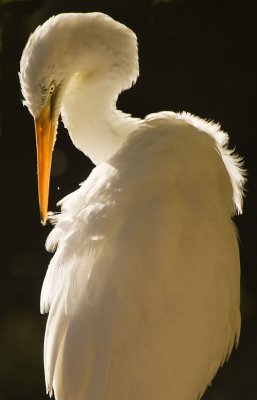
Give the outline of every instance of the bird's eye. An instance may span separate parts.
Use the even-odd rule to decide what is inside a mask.
[[[48,90],[48,92],[50,95],[54,92],[55,88],[55,84],[52,82],[49,87]]]

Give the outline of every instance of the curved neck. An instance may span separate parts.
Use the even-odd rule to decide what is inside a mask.
[[[104,79],[98,79],[97,76],[80,73],[76,73],[70,81],[63,97],[61,113],[64,124],[68,130],[71,138],[75,146],[82,151],[96,164],[98,164],[108,159],[119,149],[126,139],[129,134],[136,128],[140,120],[129,116],[116,109],[116,105],[117,95],[114,88],[115,84],[108,76]]]

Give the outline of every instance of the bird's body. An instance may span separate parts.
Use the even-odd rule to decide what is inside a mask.
[[[240,269],[237,236],[231,217],[236,210],[241,211],[241,194],[243,179],[238,160],[226,147],[227,136],[219,127],[186,113],[179,114],[168,112],[153,114],[141,120],[125,116],[114,107],[119,90],[127,88],[137,77],[136,38],[130,30],[101,14],[68,14],[55,17],[37,29],[23,55],[21,66],[21,82],[26,103],[35,117],[41,124],[42,106],[36,95],[30,91],[36,78],[25,60],[35,58],[37,48],[53,41],[57,29],[66,27],[65,42],[75,34],[77,22],[81,36],[81,23],[92,36],[81,41],[85,55],[89,55],[85,69],[76,70],[68,64],[69,80],[62,81],[60,106],[62,118],[75,144],[99,164],[80,188],[62,200],[62,212],[54,217],[56,224],[47,241],[47,246],[50,251],[57,249],[48,269],[41,294],[41,311],[49,313],[46,331],[44,358],[47,390],[59,400],[198,400],[239,338],[240,326]],[[108,68],[102,63],[99,73],[87,67],[94,65],[95,55],[102,52]],[[61,71],[66,69],[64,63],[59,71],[55,63],[53,76],[49,77],[47,88],[54,80],[54,88],[58,87]],[[99,35],[99,26],[106,26],[105,36]],[[115,58],[111,70],[109,61],[109,53]],[[126,42],[112,45],[116,34],[118,40]],[[65,51],[73,52],[69,45]]]

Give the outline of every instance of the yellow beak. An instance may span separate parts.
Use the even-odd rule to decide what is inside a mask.
[[[57,122],[51,112],[51,102],[47,101],[39,116],[35,120],[36,139],[37,149],[38,180],[38,188],[39,204],[41,219],[42,223],[45,225],[47,219],[48,203],[49,191],[50,177],[52,158],[52,153],[54,145],[56,134],[56,128]]]

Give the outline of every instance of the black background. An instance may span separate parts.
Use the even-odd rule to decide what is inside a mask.
[[[220,122],[224,130],[230,132],[230,143],[245,160],[245,165],[248,171],[248,179],[244,215],[235,219],[240,232],[242,271],[242,330],[240,344],[228,363],[220,371],[205,395],[204,400],[240,400],[257,398],[257,334],[256,311],[257,299],[256,246],[256,171],[255,162],[256,146],[257,16],[257,1],[169,0],[98,0],[50,1],[45,0],[10,1],[0,1],[1,45],[1,116],[0,171],[1,265],[0,297],[1,317],[0,340],[0,400],[46,399],[44,384],[42,354],[44,329],[46,317],[39,314],[39,296],[42,282],[51,255],[44,250],[44,243],[51,226],[42,227],[39,218],[37,199],[36,157],[33,119],[22,105],[18,77],[20,55],[30,33],[51,15],[71,11],[87,12],[92,11],[103,11],[136,31],[139,41],[140,77],[135,87],[119,96],[118,107],[138,117],[161,110],[188,111],[201,117]],[[77,188],[78,184],[86,178],[93,165],[72,144],[61,123],[54,157],[49,210],[56,210],[56,202],[66,194]]]

